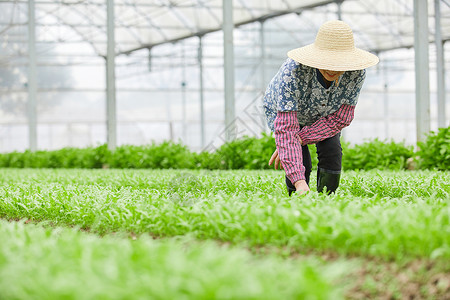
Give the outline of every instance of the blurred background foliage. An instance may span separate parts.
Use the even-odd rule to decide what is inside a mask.
[[[158,144],[154,143],[146,146],[125,145],[118,147],[113,151],[108,150],[106,143],[97,147],[77,148],[65,148],[53,151],[15,152],[0,154],[0,167],[25,168],[116,168],[159,169],[272,169],[268,162],[275,148],[275,140],[273,135],[263,134],[261,138],[251,137],[245,137],[224,144],[214,151],[192,152],[187,146],[169,141]],[[376,139],[352,146],[348,143],[342,141],[343,155],[343,170],[389,169],[394,170],[421,168],[423,169],[450,170],[450,127],[440,129],[436,132],[430,132],[426,141],[418,144],[417,152],[412,146],[392,141],[383,141]],[[314,145],[309,145],[312,158],[313,166],[317,166],[317,158]]]

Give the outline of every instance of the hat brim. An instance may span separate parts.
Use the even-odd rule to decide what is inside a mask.
[[[361,70],[375,65],[379,62],[379,58],[375,55],[364,50],[355,47],[353,50],[349,51],[325,50],[317,48],[314,43],[306,46],[292,50],[287,53],[288,57],[304,65],[320,69],[336,71],[344,71]]]

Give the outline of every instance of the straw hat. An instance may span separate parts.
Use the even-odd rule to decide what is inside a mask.
[[[316,68],[335,71],[347,71],[364,69],[375,65],[379,62],[379,58],[375,55],[355,47],[354,42],[353,33],[349,25],[341,21],[333,20],[325,23],[321,26],[317,35],[314,43],[303,47],[291,50],[287,53],[288,57],[304,65]]]

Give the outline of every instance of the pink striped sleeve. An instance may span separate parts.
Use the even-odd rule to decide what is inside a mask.
[[[302,141],[302,145],[313,144],[321,141],[325,139],[333,136],[340,132],[343,128],[347,127],[353,121],[354,115],[355,106],[348,105],[344,104],[335,112],[327,116],[321,118],[311,125],[302,127],[298,135]]]
[[[302,153],[301,142],[298,136],[300,128],[297,117],[297,111],[289,111],[287,112],[278,112],[274,124],[274,129],[276,144],[278,151],[279,158],[288,178],[293,184],[300,180],[305,180],[305,168],[302,161]]]

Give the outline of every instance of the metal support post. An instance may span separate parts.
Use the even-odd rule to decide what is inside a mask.
[[[384,87],[383,94],[383,102],[384,116],[384,123],[385,139],[388,140],[389,136],[389,107],[388,109],[389,103],[388,82],[388,76],[387,67],[388,66],[383,63],[383,83]]]
[[[428,2],[421,0],[414,0],[414,29],[415,37],[414,41],[415,57],[416,97],[416,131],[417,141],[424,141],[426,135],[430,130],[430,105],[429,101],[430,97],[429,84],[429,65],[428,42]]]
[[[166,113],[169,126],[169,139],[170,141],[174,141],[174,135],[173,124],[173,120],[171,112],[171,100],[172,96],[171,95],[167,95],[166,101],[164,101],[165,103]]]
[[[204,92],[203,71],[203,51],[202,36],[199,36],[198,55],[199,74],[200,102],[200,115],[201,137],[201,148],[203,149],[205,146],[205,130],[204,109]]]
[[[117,134],[116,111],[116,98],[115,75],[115,37],[114,30],[115,32],[114,17],[114,0],[107,0],[107,45],[106,68],[106,93],[107,97],[106,101],[107,107],[107,142],[109,150],[114,150],[117,144]]]
[[[341,0],[339,0],[336,2],[337,6],[337,14],[338,20],[342,20],[342,7],[341,9],[342,3],[343,1]]]
[[[267,89],[266,76],[266,51],[265,35],[264,26],[265,20],[261,20],[263,21],[260,21],[260,43],[261,55],[260,59],[261,69],[261,90],[262,96],[260,102],[257,104],[260,106],[257,111],[263,111],[264,98],[266,87]],[[259,118],[261,122],[260,126],[262,131],[265,131],[267,124],[266,126],[265,116],[260,114],[260,118]]]
[[[152,72],[152,47],[149,47],[148,50],[148,71],[151,72]]]
[[[260,40],[261,58],[260,56],[261,63],[260,61],[261,67],[261,90],[264,95],[266,88],[266,59],[265,44],[264,25],[264,21],[260,21]]]
[[[234,74],[234,58],[233,35],[233,0],[223,0],[223,33],[224,55],[224,83],[225,105],[225,123],[226,131],[225,135],[226,141],[230,141],[236,139],[235,110],[235,104],[234,85],[235,81]]]
[[[445,106],[445,64],[444,57],[443,44],[441,30],[441,24],[440,20],[441,16],[440,9],[440,0],[435,0],[435,33],[436,55],[437,79],[437,97],[438,119],[438,128],[447,127],[446,123]]]
[[[186,60],[184,43],[182,41],[180,44],[182,48],[181,51],[181,60],[182,58],[181,67],[181,73],[182,82],[181,80],[182,112],[182,136],[183,142],[186,146],[187,144],[187,121],[186,94]]]
[[[37,98],[37,75],[36,56],[35,33],[35,0],[29,0],[28,3],[28,56],[29,60],[28,79],[28,114],[29,136],[29,149],[33,152],[37,150]]]

